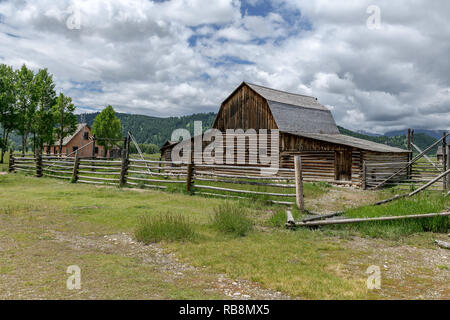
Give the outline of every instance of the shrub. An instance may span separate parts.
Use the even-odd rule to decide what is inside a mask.
[[[216,208],[213,216],[212,223],[215,228],[220,231],[224,233],[230,234],[242,237],[249,233],[253,228],[253,222],[248,216],[247,210],[235,204],[226,203]]]
[[[196,238],[196,234],[190,221],[183,216],[176,214],[167,213],[165,214],[161,214],[157,216],[145,216],[141,217],[138,228],[136,229],[135,234],[136,239],[146,244],[159,242],[162,241],[178,241],[191,240]]]

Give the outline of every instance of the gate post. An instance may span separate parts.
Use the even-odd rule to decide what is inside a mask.
[[[127,181],[127,177],[129,164],[128,153],[126,149],[124,148],[122,151],[122,157],[120,177],[120,187],[122,187],[126,185]]]
[[[296,186],[296,202],[300,212],[304,212],[305,211],[304,202],[303,185],[302,166],[301,157],[299,156],[295,156],[294,159],[295,170]]]

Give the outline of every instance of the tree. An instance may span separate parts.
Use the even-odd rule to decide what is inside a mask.
[[[55,120],[53,107],[54,107],[56,100],[55,84],[54,84],[52,75],[48,73],[47,69],[41,69],[37,74],[35,78],[35,87],[37,98],[37,110],[33,122],[33,133],[36,135],[35,140],[35,144],[39,150],[42,150],[45,142],[48,146],[54,144],[54,132]]]
[[[104,157],[106,156],[108,151],[112,149],[122,137],[122,131],[121,124],[120,120],[116,117],[115,112],[112,106],[108,105],[95,119],[93,125],[93,133],[96,137],[101,139],[103,138],[108,140],[98,140],[98,145],[103,146],[105,151]]]
[[[16,126],[17,118],[17,112],[15,103],[16,99],[15,94],[15,75],[12,68],[1,63],[0,68],[0,125],[2,129],[2,136],[0,140],[1,155],[0,159],[0,163],[4,163],[4,155],[5,151],[8,146],[8,140],[9,134],[13,131]]]
[[[22,137],[22,155],[24,156],[27,146],[28,135],[29,135],[32,129],[33,119],[36,111],[37,99],[34,80],[34,75],[33,71],[28,69],[24,64],[20,70],[16,71],[16,104],[18,113],[16,130]]]
[[[77,127],[77,118],[74,112],[76,108],[75,107],[70,97],[65,96],[61,92],[58,98],[57,97],[56,103],[53,107],[53,114],[56,127],[55,130],[56,136],[59,141],[59,154],[62,155],[62,151],[63,143],[64,138],[74,133]]]

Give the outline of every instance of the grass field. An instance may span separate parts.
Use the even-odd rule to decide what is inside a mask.
[[[34,298],[73,299],[83,298],[168,299],[214,299],[247,297],[265,299],[284,297],[312,299],[329,299],[450,298],[449,287],[448,258],[432,244],[434,239],[447,239],[446,234],[427,232],[415,229],[383,233],[384,225],[369,232],[363,228],[328,228],[313,230],[288,231],[282,226],[286,209],[250,201],[231,201],[231,207],[244,210],[254,226],[242,236],[225,232],[214,221],[214,214],[225,204],[224,200],[191,196],[183,194],[89,186],[50,179],[2,174],[0,178],[0,298]],[[167,215],[183,215],[188,235],[195,234],[183,240],[164,241],[143,246],[135,240],[134,234],[144,220]],[[336,210],[355,202],[362,204],[384,197],[387,191],[377,193],[330,187],[324,192],[306,198],[306,206],[317,208],[333,205]],[[422,213],[441,209],[449,203],[436,196],[435,200],[416,206],[400,203],[379,207],[376,212],[368,208],[347,211],[349,216],[373,216],[403,209],[397,213]],[[67,265],[79,264],[83,273],[83,290],[70,292],[65,286]],[[381,291],[369,291],[366,286],[366,270],[371,264],[382,267],[383,283]]]

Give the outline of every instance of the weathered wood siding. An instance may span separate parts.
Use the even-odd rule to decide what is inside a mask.
[[[366,162],[368,167],[366,175],[366,183],[367,187],[371,187],[375,186],[392,175],[397,172],[401,169],[406,166],[409,158],[407,153],[383,153],[366,151],[362,151],[362,161]],[[407,171],[405,171],[393,178],[391,182],[401,181],[407,179]]]
[[[277,129],[277,126],[268,106],[267,101],[246,85],[243,85],[231,96],[223,103],[217,117],[213,127],[221,131],[225,131],[227,129],[242,129],[244,130],[253,129],[257,130],[262,129]]]

